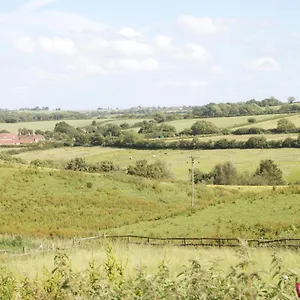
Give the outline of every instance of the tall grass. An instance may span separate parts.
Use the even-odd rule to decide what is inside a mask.
[[[50,264],[50,256],[40,257],[38,262],[33,262],[31,257],[25,260],[8,261],[6,270],[2,270],[0,277],[0,299],[135,299],[296,299],[295,284],[299,271],[299,256],[295,253],[286,251],[273,254],[269,251],[240,249],[236,252],[229,250],[192,250],[173,248],[148,248],[134,246],[114,245],[108,244],[97,249],[87,249],[69,253],[58,249]],[[43,261],[47,263],[45,268],[37,274],[24,273],[24,269],[28,267],[32,269],[39,265],[40,270]],[[23,272],[19,269],[23,265]]]

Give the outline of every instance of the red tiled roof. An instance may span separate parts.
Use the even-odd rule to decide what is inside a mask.
[[[0,140],[11,140],[18,139],[18,135],[14,134],[2,133],[4,134],[0,134]]]
[[[36,135],[20,136],[13,134],[0,134],[0,145],[5,145],[24,144],[28,144],[40,141],[41,140],[45,140],[45,138],[41,135]]]

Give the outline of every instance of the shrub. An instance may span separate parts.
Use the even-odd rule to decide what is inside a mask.
[[[76,158],[71,160],[67,163],[67,164],[65,168],[67,170],[80,171],[85,172],[89,172],[90,168],[89,166],[83,158]]]
[[[216,165],[212,173],[213,175],[213,183],[219,185],[231,185],[236,183],[237,172],[235,167],[234,166],[231,162],[224,162],[226,163]]]
[[[253,117],[249,117],[251,118],[248,118],[248,123],[255,123],[256,121],[257,120]]]
[[[93,184],[92,182],[87,182],[86,184],[87,188],[92,188]]]
[[[249,149],[256,148],[267,148],[268,144],[268,143],[265,137],[261,136],[262,137],[251,137],[247,140],[245,144],[245,148]]]
[[[263,160],[261,161],[259,166],[255,173],[254,177],[261,177],[266,180],[269,186],[270,185],[283,185],[284,183],[282,176],[282,172],[279,167],[275,164],[273,160],[267,159],[268,160]]]
[[[136,162],[135,166],[129,166],[127,169],[127,173],[130,175],[142,176],[143,177],[157,179],[170,178],[171,174],[169,170],[164,162],[159,160],[156,161],[152,164],[148,164],[147,160],[140,160]]]
[[[276,131],[279,133],[287,133],[296,132],[296,128],[297,129],[294,123],[287,119],[283,118],[284,119],[280,119],[277,123],[277,126]]]
[[[215,125],[212,122],[201,120],[199,121],[198,121],[191,126],[191,131],[192,135],[209,134],[219,133],[220,131],[220,129]]]

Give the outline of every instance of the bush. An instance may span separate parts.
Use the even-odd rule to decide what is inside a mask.
[[[170,178],[171,174],[169,170],[164,162],[159,160],[156,161],[152,164],[148,164],[147,160],[140,160],[136,162],[135,166],[130,166],[127,168],[127,172],[129,175],[133,175],[140,176],[148,178],[157,179]]]
[[[201,120],[199,121],[198,121],[191,126],[191,131],[192,135],[210,134],[219,133],[220,131],[220,129],[215,125],[212,122]]]
[[[49,168],[54,167],[54,161],[50,160],[43,160],[37,159],[32,161],[31,161],[30,165],[32,166],[39,167],[44,167]]]
[[[71,160],[67,163],[67,164],[65,168],[67,170],[80,171],[85,172],[89,172],[90,168],[90,167],[83,158],[76,158]]]
[[[248,117],[248,123],[256,123],[256,119],[254,117],[250,117],[249,119]]]
[[[235,167],[234,166],[231,162],[224,162],[226,163],[216,165],[212,173],[213,177],[213,183],[219,185],[231,185],[236,183],[237,172]]]
[[[260,177],[264,179],[267,183],[269,185],[283,185],[284,181],[282,177],[282,172],[279,167],[275,164],[273,160],[267,159],[269,160],[263,160],[261,161],[259,166],[255,173],[254,177]]]
[[[283,118],[284,119],[280,119],[277,123],[277,126],[276,131],[279,133],[290,133],[298,131],[294,123],[287,119]]]

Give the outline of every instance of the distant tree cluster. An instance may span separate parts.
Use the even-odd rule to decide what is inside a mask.
[[[129,166],[127,169],[127,173],[130,175],[142,176],[143,177],[155,179],[161,179],[173,177],[172,176],[170,171],[164,162],[160,160],[158,160],[151,164],[148,164],[147,160],[140,160],[136,162],[134,166]]]
[[[0,110],[0,123],[15,123],[22,122],[43,121],[52,120],[75,119],[85,119],[90,117],[86,114],[80,112],[70,111],[61,111],[49,112],[45,113],[40,110],[21,111],[23,110],[16,111]]]
[[[238,173],[234,165],[230,162],[225,162],[221,164],[217,164],[212,171],[213,172],[207,173],[202,172],[197,168],[194,173],[194,182],[197,183],[209,184],[224,185],[253,185],[251,186],[269,185],[273,186],[277,185],[281,185],[285,184],[282,176],[282,172],[278,166],[273,161],[268,159],[269,160],[262,160],[259,166],[256,171],[252,174],[248,172]]]

